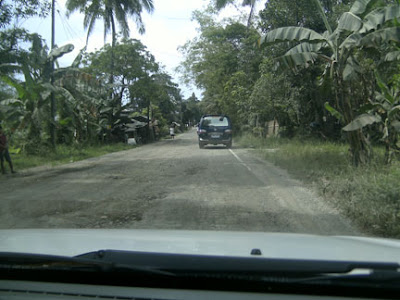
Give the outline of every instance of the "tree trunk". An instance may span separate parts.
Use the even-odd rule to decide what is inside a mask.
[[[51,113],[50,128],[51,144],[53,151],[56,151],[56,128],[55,124],[56,110],[56,103],[54,91],[52,89],[51,94],[51,109],[50,107]],[[52,51],[55,47],[55,9],[54,4],[55,6],[55,0],[52,0],[51,9],[51,24],[52,22],[51,29],[51,49]],[[54,86],[54,59],[52,59],[51,62],[51,85]]]
[[[146,142],[152,142],[153,140],[152,130],[150,128],[150,115],[151,103],[149,99],[147,110],[147,137],[148,141]]]
[[[110,71],[110,75],[109,80],[111,86],[109,94],[109,98],[111,102],[111,107],[113,108],[109,114],[109,128],[107,128],[107,135],[108,141],[111,141],[111,133],[115,118],[114,113],[114,109],[116,106],[114,102],[115,101],[114,96],[114,90],[113,86],[114,82],[114,49],[116,42],[116,31],[114,19],[112,15],[111,14],[112,34],[111,55]]]
[[[371,148],[361,128],[360,130],[352,131],[346,133],[350,148],[351,161],[353,165],[357,166],[368,163],[370,161],[371,153]],[[341,112],[342,112],[345,125],[349,124],[354,118],[351,102],[351,95],[348,93],[346,93],[346,87],[342,77],[338,74],[337,78],[336,95],[337,99],[335,100],[339,103]]]
[[[250,5],[250,11],[247,23],[247,28],[250,28],[251,26],[254,13],[255,5],[256,0],[253,0]]]

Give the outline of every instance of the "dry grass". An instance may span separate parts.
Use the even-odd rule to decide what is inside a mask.
[[[389,167],[383,163],[383,149],[375,148],[373,161],[368,165],[359,167],[354,167],[349,163],[348,145],[328,142],[279,139],[260,139],[245,135],[237,140],[243,146],[250,146],[257,149],[264,158],[286,169],[298,179],[317,188],[322,196],[339,208],[342,212],[353,220],[369,234],[386,237],[400,238],[400,161],[395,161]],[[271,152],[270,149],[278,149]]]

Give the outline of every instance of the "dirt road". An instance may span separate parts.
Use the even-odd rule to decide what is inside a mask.
[[[198,146],[196,132],[193,130],[172,140],[167,140],[130,150],[107,155],[58,167],[23,171],[15,176],[0,177],[0,228],[126,228],[224,230],[284,232],[292,232],[326,234],[360,234],[350,222],[299,182],[293,179],[284,171],[255,157],[251,150],[234,147],[231,151],[222,147],[213,147],[200,150]]]

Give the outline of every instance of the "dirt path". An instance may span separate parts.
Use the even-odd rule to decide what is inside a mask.
[[[0,228],[126,228],[227,230],[312,233],[323,234],[360,234],[344,217],[296,180],[291,179],[285,171],[258,159],[245,149],[235,148],[229,150],[222,147],[210,147],[202,150],[198,148],[195,130],[193,130],[173,140],[167,140],[126,151],[111,154],[54,168],[21,172],[16,176],[0,177],[1,202],[0,211]]]

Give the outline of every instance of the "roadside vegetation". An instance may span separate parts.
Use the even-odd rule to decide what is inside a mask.
[[[320,131],[320,138],[329,141],[336,140],[345,132],[344,138],[350,149],[350,163],[355,166],[369,164],[372,159],[372,147],[383,144],[386,152],[385,161],[388,165],[400,149],[397,143],[400,130],[399,80],[400,4],[398,0],[304,0],[300,1],[278,0],[267,1],[255,21],[252,8],[257,1],[244,1],[242,20],[227,19],[217,23],[216,18],[224,7],[241,1],[220,0],[193,15],[199,26],[199,36],[182,46],[181,51],[187,56],[181,67],[185,80],[194,82],[205,91],[201,103],[203,111],[229,114],[236,125],[236,131],[250,131],[265,136],[268,122],[275,121],[279,124],[281,136],[298,138],[312,126]],[[250,11],[244,9],[250,6]]]
[[[237,144],[254,149],[260,157],[269,161],[285,169],[299,180],[318,190],[320,195],[346,215],[366,232],[373,235],[400,238],[400,187],[399,183],[400,173],[400,162],[396,161],[389,165],[385,164],[385,149],[381,147],[374,147],[371,163],[356,167],[348,163],[350,157],[348,144],[341,142],[328,142],[315,139],[298,139],[270,138],[266,139],[247,134],[236,139]]]
[[[143,143],[151,142],[167,133],[169,125],[173,122],[179,124],[192,123],[200,118],[196,94],[185,100],[178,86],[164,68],[138,39],[131,38],[127,18],[135,18],[138,36],[146,30],[141,17],[143,11],[153,12],[153,0],[129,1],[100,1],[90,4],[90,10],[85,9],[90,1],[66,1],[67,16],[74,12],[85,14],[84,26],[87,30],[87,43],[90,43],[90,35],[96,21],[103,21],[105,30],[105,38],[111,34],[111,44],[106,43],[98,50],[89,53],[84,47],[76,57],[72,58],[70,66],[59,66],[58,59],[74,51],[74,45],[70,44],[56,46],[48,45],[42,37],[20,26],[24,20],[34,17],[44,17],[49,15],[51,7],[47,1],[23,0],[12,1],[7,0],[0,2],[0,123],[10,142],[10,146],[18,150],[22,155],[35,157],[48,156],[55,157],[62,156],[63,149],[83,149],[85,145],[97,145],[103,147],[110,144],[126,142],[128,138],[135,138]]]
[[[16,151],[16,149],[10,149],[13,163],[17,171],[44,165],[51,166],[68,163],[99,156],[109,153],[132,149],[136,146],[133,146],[122,143],[113,143],[115,144],[104,145],[78,146],[72,146],[58,145],[56,151],[49,152],[45,155],[39,153],[37,154],[27,154],[23,152]]]

